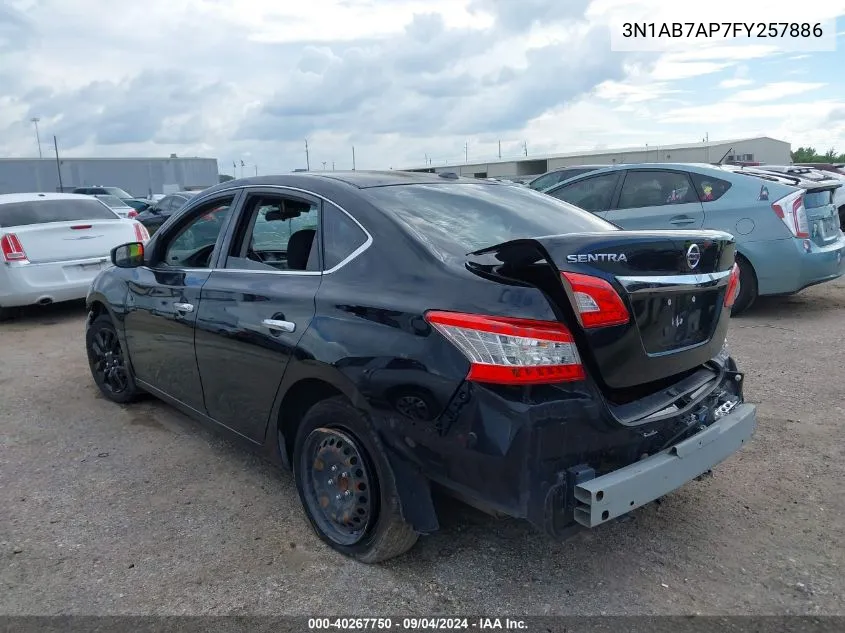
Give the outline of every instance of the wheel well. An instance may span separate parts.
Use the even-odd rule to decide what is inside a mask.
[[[737,259],[741,259],[751,270],[755,277],[755,281],[757,281],[756,275],[756,271],[753,265],[748,258],[741,253],[737,251],[736,256]]]
[[[102,302],[96,300],[91,303],[89,310],[93,315],[94,320],[101,315],[107,313],[107,310],[105,306]]]
[[[281,456],[291,464],[293,447],[297,429],[308,410],[320,401],[343,394],[333,386],[319,379],[309,378],[300,381],[293,385],[284,396],[280,409],[277,430],[281,433],[280,447],[286,453]],[[284,444],[281,443],[284,438]]]

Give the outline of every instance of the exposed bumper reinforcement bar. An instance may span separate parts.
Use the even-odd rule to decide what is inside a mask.
[[[575,485],[574,494],[577,504],[574,513],[575,521],[587,527],[595,527],[663,496],[702,474],[734,453],[751,437],[756,427],[756,406],[743,403],[699,433],[661,452],[630,465],[602,476]]]

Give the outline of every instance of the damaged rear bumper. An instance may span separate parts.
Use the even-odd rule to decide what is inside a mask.
[[[609,521],[663,496],[711,469],[741,448],[752,435],[756,427],[756,407],[751,404],[741,404],[705,429],[689,438],[661,452],[627,466],[598,477],[579,481],[573,488],[575,521],[585,527],[593,527]]]

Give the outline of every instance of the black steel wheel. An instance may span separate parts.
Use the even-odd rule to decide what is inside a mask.
[[[127,361],[116,330],[109,315],[100,315],[89,326],[86,333],[86,345],[90,369],[96,384],[105,397],[115,402],[126,403],[135,400],[141,393],[136,385],[129,365]]]
[[[366,563],[374,563],[398,556],[412,547],[419,537],[402,516],[393,473],[377,437],[364,413],[354,408],[343,396],[321,400],[307,412],[298,427],[292,457],[296,485],[306,514],[317,535],[337,551]]]
[[[363,538],[377,513],[378,489],[370,475],[371,469],[363,452],[352,437],[339,429],[327,428],[317,428],[311,432],[305,440],[300,476],[306,489],[306,501],[309,505],[309,510],[320,529],[340,545],[354,545]]]

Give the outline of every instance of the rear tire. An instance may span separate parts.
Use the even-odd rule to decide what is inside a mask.
[[[135,401],[144,394],[135,382],[133,373],[111,318],[108,314],[102,314],[93,321],[86,331],[86,348],[92,377],[103,395],[108,399],[119,404],[125,404]]]
[[[293,454],[293,470],[296,484],[305,513],[318,536],[338,552],[365,563],[376,563],[396,557],[411,549],[419,537],[401,515],[399,499],[391,470],[378,438],[371,428],[367,418],[343,397],[339,396],[320,401],[306,413],[297,431]]]
[[[731,312],[731,316],[736,316],[742,313],[751,307],[758,297],[758,286],[755,272],[749,262],[739,256],[735,259],[739,269],[739,279],[740,287],[738,295]]]

